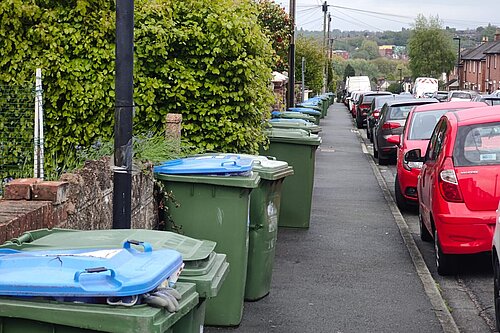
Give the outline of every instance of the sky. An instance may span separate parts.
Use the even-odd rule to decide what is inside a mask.
[[[331,16],[330,30],[338,29],[343,31],[350,30],[387,31],[385,30],[399,31],[403,28],[410,28],[418,14],[422,14],[427,17],[438,15],[444,27],[456,28],[460,30],[470,28],[474,29],[480,26],[487,26],[489,22],[494,25],[500,26],[500,0],[484,0],[480,2],[471,0],[333,0],[327,0],[328,12]],[[321,6],[324,0],[296,0],[296,24],[298,29],[323,31],[323,14]],[[274,0],[289,13],[290,0]]]

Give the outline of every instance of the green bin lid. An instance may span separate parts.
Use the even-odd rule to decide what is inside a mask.
[[[279,114],[279,118],[283,118],[302,119],[307,120],[311,122],[313,122],[317,119],[314,116],[298,112],[290,111],[286,111],[284,112],[280,112]]]
[[[234,187],[247,188],[252,189],[257,187],[260,181],[260,176],[255,172],[251,172],[251,174],[247,176],[236,176],[204,175],[179,175],[159,174],[155,174],[155,178],[163,181],[180,182],[189,183],[208,184],[221,186]]]
[[[270,141],[273,142],[291,143],[298,144],[312,145],[319,146],[321,143],[321,139],[318,135],[309,133],[310,132],[300,129],[292,129],[276,128],[272,128],[265,131]]]
[[[254,171],[258,172],[261,178],[267,180],[275,180],[283,178],[289,176],[293,175],[293,168],[285,161],[276,160],[276,158],[267,156],[256,155],[240,154],[236,154],[243,158],[248,158],[254,161],[252,165]]]
[[[321,127],[313,123],[300,121],[303,119],[296,119],[296,121],[293,120],[295,119],[287,119],[285,120],[290,120],[292,121],[286,121],[281,122],[279,121],[275,121],[269,122],[270,126],[273,128],[295,128],[304,130],[308,131],[312,133],[318,133],[321,131]]]
[[[114,248],[129,239],[145,241],[151,244],[154,249],[174,249],[181,253],[185,266],[178,281],[192,282],[196,283],[198,291],[201,297],[212,297],[216,296],[228,272],[228,266],[225,254],[215,254],[214,250],[217,243],[209,240],[200,240],[172,232],[141,229],[91,230],[86,231],[54,228],[55,229],[43,229],[26,232],[18,238],[13,239],[0,246],[0,248],[7,248],[24,251],[59,249],[69,249],[102,248]]]

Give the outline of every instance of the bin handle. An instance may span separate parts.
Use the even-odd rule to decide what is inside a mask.
[[[223,166],[227,164],[232,164],[230,165],[235,166],[237,165],[236,161],[225,161],[221,163],[221,166]]]
[[[125,249],[129,249],[131,248],[131,244],[134,245],[138,246],[142,246],[144,250],[144,252],[152,252],[152,246],[150,243],[142,241],[134,240],[126,240],[123,245],[124,250]]]
[[[115,279],[116,274],[114,270],[110,268],[102,267],[95,267],[93,268],[88,268],[82,271],[77,271],[74,276],[74,280],[75,282],[79,282],[80,276],[83,274],[88,274],[104,272],[109,271],[110,273],[110,277],[113,279]]]

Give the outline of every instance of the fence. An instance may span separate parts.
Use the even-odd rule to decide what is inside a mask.
[[[41,73],[37,69],[37,75],[36,86],[30,86],[0,85],[0,197],[5,184],[15,178],[32,177],[38,177],[43,178],[43,127],[41,89]],[[40,168],[42,172],[40,175]]]

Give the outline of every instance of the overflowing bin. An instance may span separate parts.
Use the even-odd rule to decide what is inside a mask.
[[[301,129],[309,132],[314,134],[318,134],[321,130],[321,127],[315,124],[305,120],[301,119],[274,118],[274,119],[269,120],[269,123],[272,128]]]
[[[248,250],[248,236],[250,192],[258,186],[260,179],[259,175],[251,171],[253,161],[244,159],[238,160],[216,156],[200,156],[170,161],[154,168],[155,177],[163,183],[171,198],[167,203],[170,221],[166,227],[170,230],[176,230],[190,237],[211,240],[217,242],[216,251],[227,254],[227,259],[230,265],[230,271],[217,297],[207,300],[205,324],[216,326],[235,326],[241,322],[247,270]]]
[[[316,151],[321,142],[321,138],[319,136],[300,129],[291,129],[271,128],[267,133],[270,143],[268,149],[260,148],[260,154],[274,156],[279,160],[286,161],[294,170],[294,174],[283,184],[281,202],[281,207],[278,225],[282,227],[309,228],[312,200],[312,194],[314,182],[315,156]]]
[[[152,245],[153,249],[174,249],[181,254],[184,264],[184,268],[178,280],[181,286],[188,286],[192,283],[195,287],[197,301],[183,316],[171,317],[176,320],[168,332],[198,333],[203,327],[205,313],[206,299],[216,297],[228,272],[228,265],[225,254],[214,253],[215,242],[196,239],[170,232],[139,229],[122,229],[85,231],[55,228],[55,229],[43,229],[26,232],[18,238],[13,239],[0,246],[0,249],[11,249],[21,251],[35,251],[45,249],[89,249],[97,247],[104,248],[115,248],[130,239],[146,241]]]

